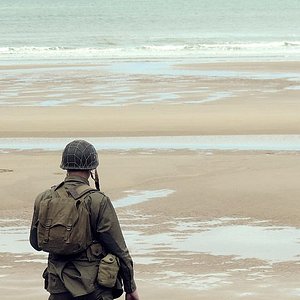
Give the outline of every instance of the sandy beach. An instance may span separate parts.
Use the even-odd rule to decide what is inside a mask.
[[[300,151],[252,151],[139,149],[129,150],[99,151],[101,188],[114,203],[130,250],[136,265],[136,279],[142,300],[158,299],[300,299],[299,270],[300,206],[298,202],[300,169]],[[184,136],[215,135],[287,135],[300,133],[299,105],[299,62],[253,63],[178,64],[160,66],[158,71],[149,71],[146,67],[130,72],[122,65],[50,65],[1,66],[5,78],[0,81],[0,138],[28,138],[111,137]],[[43,291],[41,275],[47,257],[30,249],[26,240],[35,195],[64,179],[64,172],[59,169],[61,151],[0,149],[0,178],[1,182],[0,223],[1,238],[0,253],[0,281],[1,299],[47,299],[47,293]]]
[[[299,110],[299,83],[297,70],[300,66],[300,62],[254,63],[240,63],[196,64],[191,66],[149,63],[150,69],[145,62],[139,68],[133,64],[116,63],[112,66],[79,65],[77,69],[72,65],[50,66],[43,65],[41,69],[36,66],[8,66],[6,70],[6,79],[0,82],[1,137],[32,136],[48,137],[81,136],[130,136],[232,134],[298,134],[300,129]],[[178,68],[185,72],[176,74]],[[255,69],[259,64],[260,68]]]

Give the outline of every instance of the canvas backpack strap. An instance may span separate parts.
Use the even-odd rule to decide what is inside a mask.
[[[50,230],[52,223],[52,219],[48,218],[47,217],[45,224],[45,233],[43,243],[48,243],[49,239]],[[51,189],[52,199],[55,195],[55,187],[52,187]],[[51,199],[50,201],[50,198],[47,203],[47,213],[49,209]],[[48,217],[48,212],[47,214]]]
[[[68,219],[67,227],[66,228],[66,232],[64,237],[64,241],[67,243],[70,243],[70,238],[71,232],[73,228],[72,219],[70,219],[72,218]]]
[[[57,186],[59,187],[55,189],[58,194],[60,198],[68,198],[69,196],[67,191],[64,187],[63,185],[61,186]]]
[[[83,184],[85,185],[80,185],[76,187],[70,188],[70,186],[67,190],[68,193],[73,197],[76,202],[80,201],[80,202],[84,201],[83,197],[89,193],[96,190],[87,185]],[[66,239],[65,240],[67,244],[69,241],[70,234],[66,236],[68,238]],[[67,229],[67,233],[69,233],[71,232],[72,226],[69,230],[68,226]]]
[[[88,185],[83,184],[73,188],[68,188],[68,191],[75,200],[79,199],[85,195],[86,194],[93,191],[97,191],[96,189],[92,188]]]
[[[60,184],[52,186],[51,188],[52,190],[56,190],[63,186],[64,185],[64,181],[63,180]]]

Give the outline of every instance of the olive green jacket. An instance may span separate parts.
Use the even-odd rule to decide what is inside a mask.
[[[51,293],[59,293],[69,291],[75,297],[87,294],[93,292],[96,287],[96,279],[100,260],[103,256],[102,247],[106,253],[111,253],[117,256],[120,261],[120,266],[119,279],[114,290],[116,297],[120,296],[122,288],[121,282],[123,281],[126,293],[131,293],[137,288],[134,281],[133,262],[127,248],[119,223],[116,213],[109,198],[102,193],[96,190],[88,193],[85,199],[90,215],[91,228],[95,242],[92,246],[82,253],[70,256],[59,256],[50,253],[48,257],[48,265],[43,275],[45,279],[45,288]],[[50,189],[37,196],[34,206],[34,210],[30,234],[30,242],[33,248],[39,251],[41,250],[38,245],[37,236],[37,231],[39,208],[40,201],[45,197],[49,197]],[[65,180],[59,186],[64,185],[66,189],[89,184],[87,179],[77,176],[67,176]]]

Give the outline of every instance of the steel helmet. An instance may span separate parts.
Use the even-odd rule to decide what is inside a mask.
[[[84,140],[75,140],[66,145],[62,155],[62,159],[60,167],[65,170],[91,170],[96,169],[99,164],[98,155],[96,150],[93,145]]]

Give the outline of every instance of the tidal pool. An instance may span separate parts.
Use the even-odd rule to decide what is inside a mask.
[[[221,218],[208,221],[198,221],[192,218],[175,218],[159,224],[155,223],[155,216],[141,216],[131,209],[127,211],[120,211],[119,218],[124,227],[124,234],[129,247],[133,249],[133,255],[139,263],[146,264],[158,263],[166,259],[177,257],[177,253],[198,255],[207,254],[218,256],[228,256],[232,259],[256,259],[264,261],[270,264],[274,263],[300,260],[300,228],[285,226],[270,226],[267,221],[252,220],[248,218]],[[28,241],[29,233],[29,226],[18,226],[18,219],[10,220],[1,219],[0,226],[0,252],[5,252],[23,254],[40,254],[32,249]],[[151,191],[126,191],[128,195],[113,202],[116,208],[122,208],[147,201],[157,201],[172,194],[173,190],[164,189]],[[159,231],[153,230],[159,226]],[[174,254],[170,256],[170,252]]]
[[[208,70],[198,69],[178,68],[174,68],[173,64],[169,62],[163,62],[159,61],[153,62],[135,62],[129,61],[131,62],[118,62],[103,68],[110,72],[116,73],[133,74],[153,75],[168,76],[193,76],[197,77],[220,78],[240,78],[253,79],[264,80],[281,79],[300,78],[300,72],[281,72],[253,71],[234,71],[222,69]]]
[[[236,272],[242,272],[247,275],[248,280],[261,280],[269,275],[265,271],[271,269],[274,263],[293,261],[299,261],[300,249],[300,229],[286,226],[267,226],[265,222],[252,221],[247,218],[236,219],[230,218],[224,218],[203,222],[197,222],[192,219],[174,219],[161,224],[161,232],[153,234],[147,234],[146,228],[149,224],[149,216],[142,217],[137,215],[123,230],[126,241],[136,264],[165,266],[155,273],[155,280],[161,284],[181,286],[192,283],[193,289],[204,290],[231,284]],[[228,256],[228,260],[255,259],[262,260],[261,266],[257,266],[238,269],[232,269],[224,270],[224,273],[196,273],[192,274],[179,271],[171,271],[168,266],[173,266],[180,262],[184,263],[190,255],[200,255],[209,254],[215,256]],[[47,258],[46,253],[34,251],[28,243],[29,228],[25,226],[8,226],[0,228],[0,252],[13,253],[14,262],[30,263],[34,262],[46,264]],[[123,219],[130,218],[124,211],[121,217],[121,224]],[[237,225],[231,224],[236,221],[248,224]],[[163,232],[164,226],[169,226],[167,232]]]
[[[146,191],[127,191],[125,192],[129,195],[113,202],[114,207],[117,208],[124,207],[132,205],[137,204],[156,198],[161,198],[166,197],[171,194],[174,193],[174,190],[164,189],[160,190]]]
[[[157,261],[163,259],[163,253],[171,250],[183,253],[204,254],[209,254],[217,256],[232,256],[232,259],[256,259],[265,261],[271,264],[280,262],[295,261],[300,260],[300,229],[286,226],[267,226],[262,222],[246,222],[249,224],[235,225],[230,224],[234,220],[224,218],[208,222],[200,222],[176,220],[173,221],[173,227],[168,232],[145,235],[144,232],[132,229],[127,231],[126,234],[129,244],[138,245],[138,247],[134,246],[137,255],[157,257]],[[247,221],[247,219],[239,219]]]

